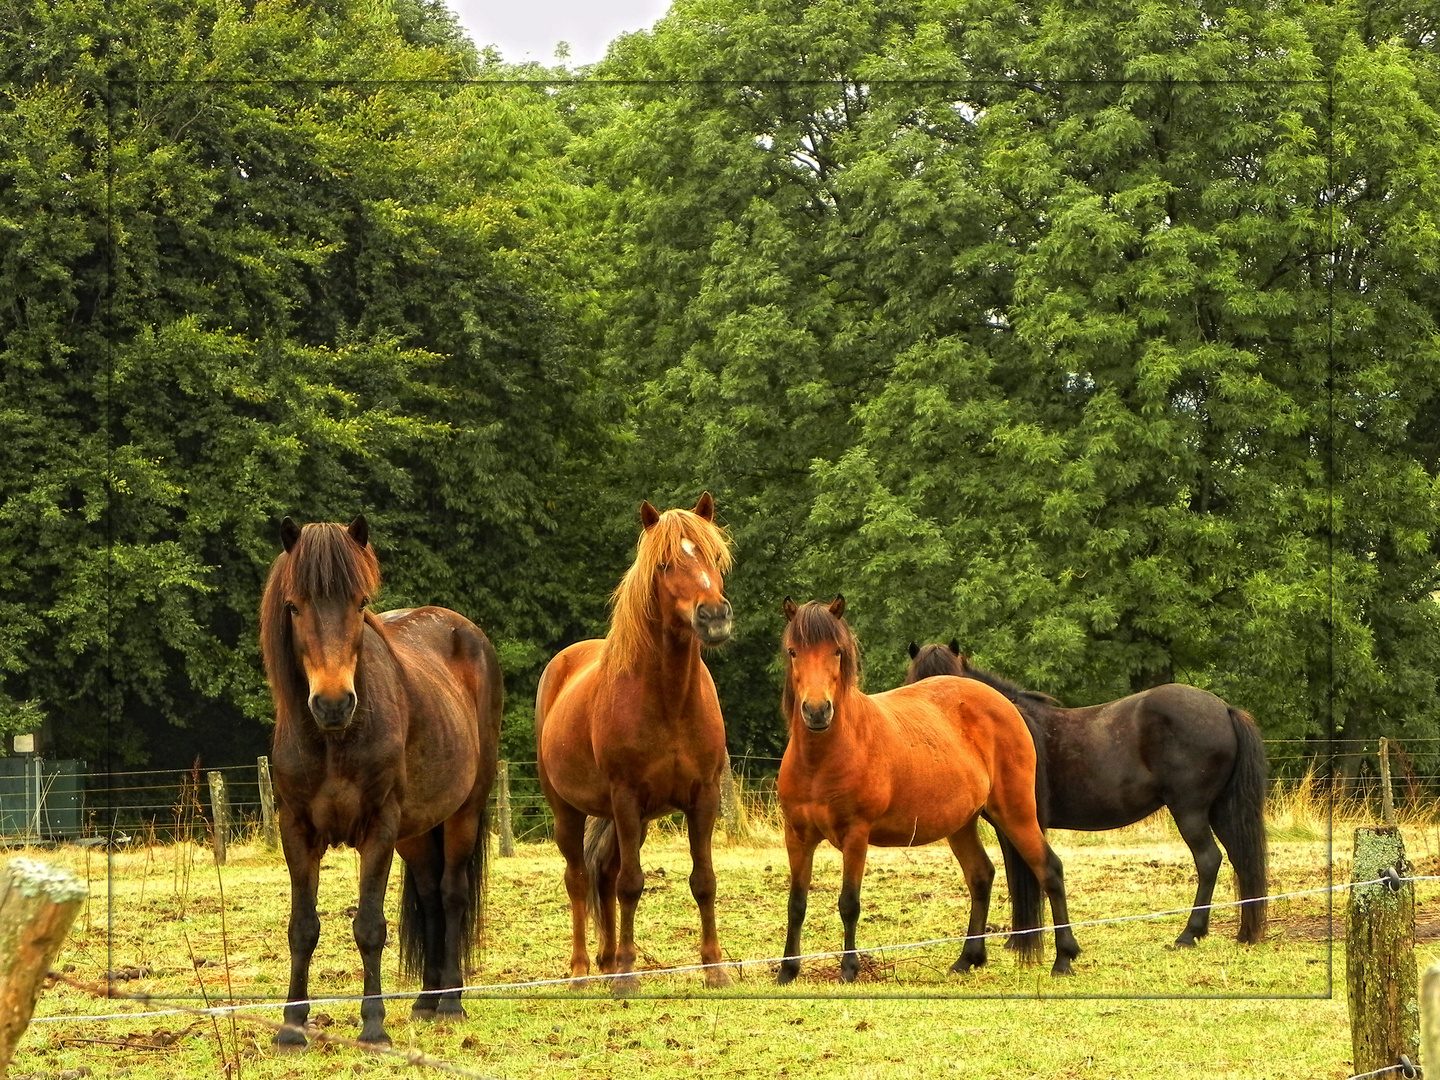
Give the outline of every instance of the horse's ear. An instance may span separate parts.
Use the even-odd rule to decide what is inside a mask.
[[[838,594],[834,601],[829,605],[828,610],[837,618],[842,618],[845,610],[845,599],[842,594]]]
[[[642,501],[640,509],[640,519],[643,529],[647,531],[652,528],[659,521],[660,513],[648,501]]]
[[[787,595],[784,599],[782,607],[787,623],[793,620],[798,610],[791,598]]]
[[[292,519],[287,516],[282,521],[280,528],[280,538],[284,552],[288,553],[293,549],[300,536],[300,527],[295,524]]]
[[[959,665],[962,671],[968,671],[973,670],[969,664],[968,657],[964,654],[957,654]]]
[[[909,656],[913,661],[917,656],[919,651],[919,647],[913,640],[909,645],[908,650]]]
[[[357,515],[347,528],[348,535],[362,548],[368,545],[368,523],[363,515]]]
[[[714,516],[714,500],[710,493],[706,491],[700,497],[693,511],[698,516],[707,521],[713,522]]]
[[[953,638],[949,644],[950,651],[957,657],[961,656],[961,652],[958,641],[958,638]]]

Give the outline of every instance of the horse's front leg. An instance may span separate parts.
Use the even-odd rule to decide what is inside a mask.
[[[288,935],[290,955],[290,978],[286,1005],[283,1011],[284,1026],[273,1038],[273,1043],[280,1048],[304,1047],[306,1043],[304,1029],[309,1011],[308,976],[311,960],[319,938],[320,924],[317,912],[318,878],[324,847],[316,841],[308,821],[299,822],[282,807],[280,818],[281,841],[291,884],[291,901]]]
[[[844,930],[844,953],[841,963],[841,977],[843,982],[854,982],[858,974],[860,965],[856,945],[856,931],[861,908],[859,896],[868,852],[869,824],[856,823],[842,837],[842,883],[838,906]]]
[[[615,971],[620,976],[612,981],[612,992],[618,995],[634,993],[639,990],[639,980],[632,975],[637,950],[634,940],[635,913],[644,887],[644,878],[639,856],[645,829],[638,803],[632,791],[616,787],[612,792],[612,804],[619,857],[619,867],[615,884],[619,910],[619,921]]]
[[[818,844],[818,837],[807,834],[787,822],[785,836],[790,873],[790,883],[787,913],[787,927],[784,956],[776,979],[779,985],[786,985],[797,977],[801,966],[799,958],[802,927],[806,912],[812,876],[814,852]]]
[[[394,852],[398,808],[390,813],[382,813],[381,819],[359,846],[360,866],[359,897],[356,915],[352,924],[355,941],[361,956],[364,976],[363,997],[360,1011],[362,1026],[358,1042],[387,1045],[392,1041],[384,1030],[385,1006],[381,993],[381,960],[387,929],[383,906]]]
[[[701,961],[705,966],[705,982],[709,988],[723,988],[731,985],[730,975],[720,965],[721,957],[715,913],[716,883],[712,855],[713,833],[719,805],[719,788],[717,784],[702,788],[694,807],[686,813],[688,839],[692,861],[690,888],[698,907],[701,924]]]

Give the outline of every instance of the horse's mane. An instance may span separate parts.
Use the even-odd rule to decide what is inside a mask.
[[[684,555],[682,540],[692,541],[702,558],[712,564],[723,575],[731,566],[730,544],[724,530],[690,510],[675,508],[662,513],[654,525],[642,531],[637,546],[637,556],[612,595],[612,616],[602,660],[611,670],[623,673],[631,670],[644,652],[655,644],[652,625],[656,617],[654,577],[661,567]]]
[[[974,679],[990,686],[1005,696],[1023,712],[1028,708],[1064,708],[1058,700],[1041,692],[1027,690],[1002,677],[973,666],[966,657],[957,657],[956,661],[961,670],[946,673],[956,674]]]
[[[849,625],[830,611],[828,605],[819,601],[811,601],[799,607],[788,623],[782,636],[781,647],[785,668],[781,707],[787,723],[792,714],[794,703],[790,677],[791,660],[788,649],[804,649],[832,643],[841,650],[841,683],[847,689],[858,685],[860,664],[858,640]]]
[[[372,547],[357,544],[343,524],[313,523],[304,526],[290,552],[281,552],[273,563],[262,598],[260,614],[260,641],[265,667],[277,704],[277,723],[287,711],[282,705],[303,696],[303,676],[294,662],[289,637],[291,624],[284,608],[288,597],[319,599],[360,594],[373,597],[381,582],[379,564]],[[380,625],[367,611],[367,622],[378,630]]]

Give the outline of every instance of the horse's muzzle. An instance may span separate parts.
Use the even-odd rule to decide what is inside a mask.
[[[817,705],[812,705],[807,702],[802,702],[801,709],[802,717],[807,729],[813,732],[822,732],[828,729],[833,720],[834,710],[832,702],[828,700]]]
[[[692,620],[692,626],[697,637],[703,645],[712,647],[722,645],[730,639],[732,630],[732,609],[729,602],[723,600],[718,604],[697,604]]]
[[[337,696],[324,696],[317,694],[312,694],[309,699],[309,707],[318,728],[323,732],[334,732],[342,730],[347,726],[355,711],[357,700],[355,693],[351,691]]]

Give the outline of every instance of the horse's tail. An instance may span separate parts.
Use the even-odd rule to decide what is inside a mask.
[[[1005,948],[1017,950],[1024,959],[1032,959],[1038,956],[1043,943],[1039,932],[1043,925],[1045,893],[1037,877],[1005,834],[996,828],[1012,904],[1012,931]],[[1026,710],[1017,706],[1035,747],[1036,755],[1035,789],[1037,821],[1043,832],[1049,825],[1049,794],[1048,757],[1044,730],[1040,722]]]
[[[1237,756],[1229,778],[1210,811],[1210,823],[1226,849],[1237,876],[1240,899],[1263,898],[1267,893],[1267,844],[1264,815],[1267,774],[1267,760],[1261,735],[1253,719],[1243,711],[1230,707],[1229,712],[1237,741]],[[1242,943],[1258,942],[1264,937],[1266,923],[1266,900],[1259,899],[1242,905],[1238,941]]]
[[[488,800],[481,804],[477,838],[466,866],[467,879],[464,915],[461,922],[460,954],[463,970],[472,967],[483,926],[489,828]],[[427,929],[427,911],[421,900],[414,873],[408,864],[403,864],[400,912],[398,929],[400,969],[406,977],[423,977]],[[444,824],[431,828],[425,841],[429,844],[428,866],[434,868],[437,887],[444,867]]]
[[[613,880],[619,872],[620,858],[617,833],[613,820],[605,818],[587,818],[583,844],[583,856],[588,878],[587,906],[598,942],[600,938],[601,897],[600,884],[602,876]],[[648,831],[648,822],[641,822],[641,843]],[[614,896],[613,884],[609,895]]]

